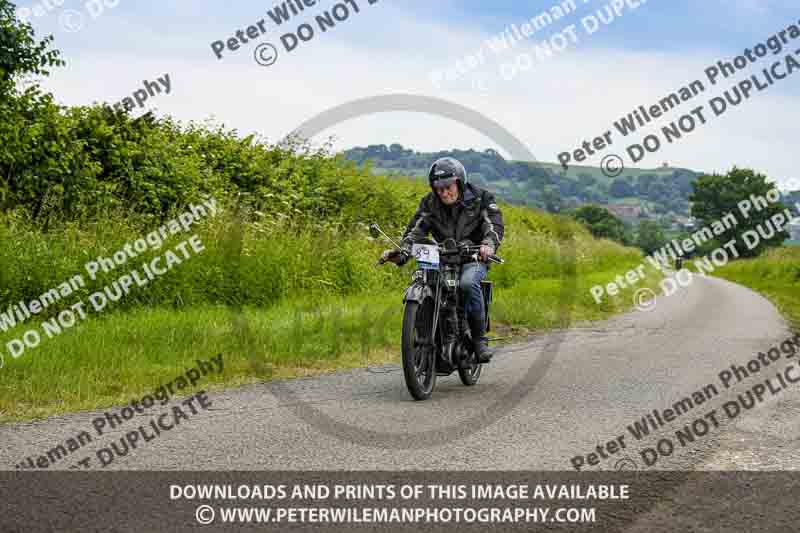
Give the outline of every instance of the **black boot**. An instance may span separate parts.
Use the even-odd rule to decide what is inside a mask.
[[[494,352],[488,347],[488,340],[484,337],[483,339],[478,341],[475,345],[475,351],[478,362],[483,364],[490,362],[493,356],[494,356]]]
[[[483,323],[479,320],[475,321],[471,316],[468,320],[472,336],[476,358],[479,363],[488,363],[493,357],[494,353],[488,346],[488,339],[486,335],[485,323]]]

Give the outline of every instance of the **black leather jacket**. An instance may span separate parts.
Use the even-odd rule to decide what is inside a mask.
[[[447,206],[443,204],[436,193],[430,192],[422,200],[415,214],[407,226],[401,242],[403,249],[410,251],[412,244],[426,238],[429,232],[440,243],[449,238],[454,238],[458,243],[468,239],[475,244],[486,244],[491,246],[497,251],[504,237],[504,226],[502,214],[492,194],[471,184],[465,184],[460,201],[452,206]]]

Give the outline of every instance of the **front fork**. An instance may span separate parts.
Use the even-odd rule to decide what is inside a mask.
[[[442,323],[443,357],[448,364],[452,365],[454,361],[454,357],[455,347],[461,334],[460,327],[461,322],[458,310],[459,306],[458,295],[458,285],[459,281],[458,271],[446,271],[444,278],[444,282],[446,286],[445,293],[442,298],[443,302],[443,307],[440,314]]]

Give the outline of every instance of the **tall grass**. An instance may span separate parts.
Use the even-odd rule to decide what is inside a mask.
[[[62,304],[83,299],[195,233],[201,240],[206,250],[141,289],[136,289],[113,308],[118,311],[150,306],[189,307],[200,305],[249,305],[267,307],[283,300],[307,296],[344,296],[377,291],[400,290],[407,280],[409,271],[392,267],[376,268],[375,262],[381,251],[391,244],[371,240],[365,223],[376,219],[365,217],[363,223],[350,226],[296,223],[289,220],[266,225],[256,221],[239,222],[234,204],[221,204],[222,213],[172,237],[160,248],[146,252],[109,272],[99,272],[95,280],[90,279],[84,265],[100,256],[110,257],[127,243],[140,238],[157,227],[151,219],[116,213],[103,221],[81,226],[68,222],[44,232],[20,212],[0,215],[0,310],[20,301],[30,301],[79,273],[87,284]],[[520,281],[560,277],[568,258],[559,256],[562,249],[575,249],[575,265],[581,273],[603,271],[641,261],[639,252],[608,241],[593,239],[583,227],[571,220],[524,208],[503,206],[508,234],[499,252],[508,261],[504,266],[492,266],[492,278],[499,287],[512,287]],[[399,233],[397,221],[407,221],[409,212],[382,222]],[[45,319],[64,307],[60,305],[48,309],[40,316]]]
[[[795,329],[800,330],[800,247],[781,247],[769,251],[760,257],[753,259],[735,261],[730,263],[713,273],[718,276],[744,285],[764,294],[774,303],[789,321]]]
[[[244,219],[232,198],[218,199],[222,212],[133,261],[91,281],[83,265],[101,255],[107,256],[157,227],[161,220],[124,212],[109,213],[102,223],[51,222],[46,230],[21,211],[0,214],[0,311],[21,300],[29,301],[77,274],[82,274],[87,286],[23,325],[0,334],[0,349],[5,355],[5,368],[0,369],[0,419],[28,419],[78,409],[90,409],[127,401],[175,377],[199,360],[223,353],[226,369],[209,384],[230,385],[397,360],[400,333],[403,292],[413,268],[376,267],[374,263],[388,243],[371,240],[365,224],[376,220],[391,233],[399,234],[414,208],[425,187],[400,181],[389,186],[402,197],[399,210],[379,202],[364,206],[360,213],[349,209],[349,221],[276,216],[247,210]],[[608,241],[593,239],[584,228],[571,220],[528,209],[503,205],[508,236],[499,251],[507,263],[493,266],[489,275],[497,286],[492,315],[494,325],[531,331],[567,326],[573,321],[600,318],[627,307],[627,292],[597,307],[587,290],[640,263],[640,252]],[[144,287],[136,289],[101,314],[89,313],[88,319],[50,340],[14,359],[6,352],[6,343],[47,318],[96,291],[191,235],[196,232],[206,249]],[[560,312],[569,250],[574,251],[577,290],[567,314]]]

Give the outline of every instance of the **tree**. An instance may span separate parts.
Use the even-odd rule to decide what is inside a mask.
[[[393,143],[395,144],[390,145],[388,151],[385,155],[386,159],[391,161],[395,161],[400,160],[403,156],[403,146],[397,143]]]
[[[759,197],[766,199],[767,193],[776,187],[765,176],[750,169],[741,169],[734,167],[727,175],[701,175],[694,184],[694,192],[689,196],[692,203],[691,214],[698,219],[700,227],[710,225],[731,213],[736,217],[737,223],[719,234],[716,239],[722,244],[735,240],[736,251],[743,257],[755,257],[767,248],[781,245],[790,235],[785,231],[776,232],[770,239],[762,238],[760,243],[751,250],[741,236],[748,230],[754,230],[774,215],[787,209],[781,201],[769,203],[759,211],[754,205],[745,217],[738,207],[739,202]]]
[[[627,231],[623,222],[608,211],[598,206],[590,205],[579,207],[571,216],[588,227],[593,236],[600,238],[606,238],[611,239],[626,245],[630,243],[630,236]]]
[[[651,185],[659,181],[658,176],[649,174],[643,174],[638,176],[636,188],[637,194],[641,197],[647,197],[648,192]]]
[[[547,211],[551,213],[560,213],[562,206],[562,200],[557,188],[549,185],[544,188],[542,195],[542,200]]]
[[[647,195],[647,199],[652,202],[657,203],[665,203],[668,201],[670,192],[668,186],[661,182],[652,182],[648,188]]]
[[[580,184],[583,188],[589,188],[593,186],[597,181],[594,177],[590,175],[585,173],[578,174],[578,180]]]
[[[644,220],[639,223],[636,245],[644,251],[648,255],[661,248],[667,240],[660,225],[654,221]]]
[[[571,179],[567,178],[568,179],[561,180],[558,185],[560,193],[560,195],[564,197],[577,196],[579,192],[579,186],[577,182]]]
[[[697,176],[693,172],[685,170],[676,170],[672,176],[672,182],[681,194],[681,196],[688,196],[692,191],[692,185]]]
[[[612,184],[609,191],[611,196],[618,198],[630,197],[635,195],[635,192],[633,188],[626,180],[617,178]]]
[[[13,94],[15,87],[15,82],[28,75],[49,75],[49,67],[62,66],[66,63],[61,59],[59,50],[49,50],[53,39],[51,35],[38,42],[34,36],[34,30],[30,24],[22,22],[16,18],[16,6],[7,0],[0,0],[0,98],[6,98]]]
[[[80,175],[81,157],[71,134],[64,125],[59,107],[54,103],[51,95],[43,93],[35,81],[22,90],[19,84],[32,76],[47,76],[50,68],[64,65],[58,50],[51,50],[52,35],[38,42],[30,24],[21,22],[16,16],[15,5],[6,0],[0,0],[0,209],[16,204],[23,197],[35,199],[34,217],[38,214],[47,199],[43,191],[49,194],[70,193],[71,180],[62,176]]]

